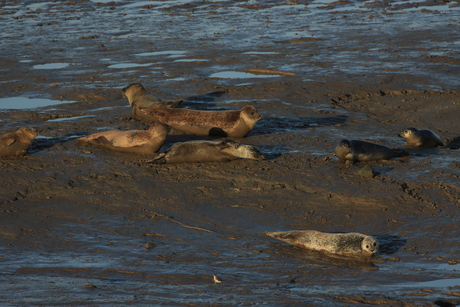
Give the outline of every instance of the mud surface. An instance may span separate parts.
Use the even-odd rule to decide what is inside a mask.
[[[109,305],[223,305],[315,306],[328,305],[454,306],[460,303],[459,211],[460,199],[460,99],[458,77],[460,66],[459,1],[178,1],[47,1],[1,1],[0,78],[0,129],[6,133],[27,125],[37,128],[40,134],[25,158],[1,160],[0,211],[0,303],[12,305]],[[127,100],[121,97],[121,88],[133,82],[142,82],[151,93],[163,99],[185,99],[182,107],[201,109],[238,109],[247,104],[254,105],[264,117],[242,142],[258,147],[266,156],[267,160],[165,165],[148,165],[149,156],[118,153],[75,143],[74,138],[109,129],[144,129],[149,126],[131,118]],[[308,228],[331,232],[359,232],[376,236],[382,244],[381,252],[370,261],[336,259],[294,248],[266,236],[263,232]],[[371,163],[358,163],[349,168],[335,159],[324,161],[342,138],[365,140],[410,151],[411,158]],[[407,148],[397,134],[409,126],[434,130],[446,141],[446,148],[432,149]],[[178,141],[209,138],[170,134],[161,150]],[[357,173],[368,164],[378,173],[374,178],[361,178]],[[224,282],[214,285],[211,274],[219,276]]]

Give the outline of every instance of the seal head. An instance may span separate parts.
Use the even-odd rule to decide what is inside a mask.
[[[141,109],[146,108],[175,108],[184,101],[182,100],[168,101],[164,101],[152,95],[149,95],[143,85],[139,83],[133,83],[122,89],[122,92],[127,99],[128,97],[128,102],[132,110],[132,116],[137,119],[147,122],[159,121],[154,117],[148,115],[141,111]]]
[[[33,141],[38,134],[37,130],[33,128],[29,127],[24,127],[12,133],[8,133],[0,136],[0,157],[4,157],[21,156],[25,155],[29,149]]]

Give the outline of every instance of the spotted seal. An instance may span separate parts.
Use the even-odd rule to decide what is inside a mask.
[[[283,241],[301,248],[328,253],[329,254],[345,256],[371,256],[379,251],[379,243],[376,238],[364,234],[352,232],[353,233],[327,233],[314,230],[292,230],[294,231],[276,232],[266,232],[267,235],[279,240]]]
[[[165,152],[160,154],[149,162],[157,164],[190,162],[224,162],[234,160],[239,158],[259,160],[265,159],[263,155],[259,150],[252,146],[248,145],[244,145],[228,139],[218,141],[192,141],[176,143]]]
[[[137,119],[148,122],[156,121],[154,117],[145,113],[139,110],[143,108],[174,108],[183,102],[183,100],[167,101],[163,101],[156,97],[147,93],[147,92],[143,85],[139,83],[133,83],[122,89],[123,93],[126,97],[132,110],[132,116]]]
[[[110,149],[115,151],[136,153],[145,154],[152,154],[157,152],[163,144],[168,133],[169,128],[161,123],[155,122],[150,126],[148,130],[133,130],[123,131],[116,129],[97,133],[84,137],[76,139],[77,142],[84,143],[88,143]]]
[[[255,125],[262,117],[253,106],[248,105],[239,110],[213,111],[182,109],[168,109],[164,108],[146,109],[142,109],[145,113],[153,115],[160,121],[168,125],[177,130],[191,134],[230,137],[240,138],[244,137],[252,130]]]
[[[340,160],[345,161],[349,164],[356,162],[362,162],[384,160],[388,160],[392,158],[397,157],[407,156],[410,154],[404,150],[396,149],[391,149],[385,146],[368,142],[356,140],[347,140],[345,139],[340,141],[338,145],[336,146],[334,154],[330,157],[328,159],[332,158],[333,156],[337,156]]]
[[[430,130],[422,129],[417,129],[412,127],[408,128],[400,133],[399,136],[405,139],[408,145],[418,147],[431,147],[444,146],[442,139],[435,133]]]
[[[38,134],[35,128],[28,127],[24,127],[12,133],[8,133],[0,136],[0,157],[5,157],[22,156],[26,154],[30,147],[33,141]]]

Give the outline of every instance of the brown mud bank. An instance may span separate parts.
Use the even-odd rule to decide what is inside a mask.
[[[295,1],[290,3],[242,1],[199,2],[195,1],[89,1],[41,3],[0,3],[0,19],[5,30],[0,41],[2,70],[0,86],[0,129],[6,133],[28,125],[40,131],[26,157],[0,160],[0,282],[2,289],[0,303],[14,305],[278,305],[333,305],[452,306],[460,303],[459,215],[460,211],[460,127],[458,121],[460,98],[457,76],[459,61],[458,2]],[[158,165],[147,163],[153,156],[112,152],[96,147],[78,145],[73,139],[92,133],[112,129],[145,129],[149,126],[131,118],[127,100],[121,97],[121,88],[133,82],[142,82],[150,93],[166,100],[184,99],[181,107],[196,109],[238,109],[250,103],[264,116],[246,138],[234,140],[257,147],[267,158],[262,161],[237,160],[226,163],[194,163]],[[381,252],[370,261],[331,258],[287,245],[266,236],[264,231],[280,231],[295,229],[314,229],[330,232],[359,232],[375,236],[381,242]],[[337,160],[324,161],[341,139],[359,139],[410,151],[410,157],[346,166]],[[409,148],[397,134],[409,126],[434,130],[442,137],[447,146],[433,149]],[[180,141],[216,138],[169,134],[161,151]],[[358,171],[370,164],[377,174],[372,178],[361,178]],[[224,282],[214,285],[212,274],[219,276]]]

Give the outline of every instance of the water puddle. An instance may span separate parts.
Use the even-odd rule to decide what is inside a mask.
[[[17,109],[15,110],[24,109],[32,109],[36,108],[49,106],[76,102],[74,101],[58,101],[49,99],[37,98],[13,97],[9,97],[7,98],[0,98],[0,109]]]
[[[248,51],[250,52],[245,52],[242,54],[257,55],[270,55],[279,54],[279,52],[262,52],[252,51]]]
[[[205,59],[179,59],[177,60],[173,61],[175,62],[206,62],[209,60]]]
[[[267,74],[267,75],[258,74],[254,74],[245,72],[233,71],[224,71],[222,72],[214,73],[210,75],[210,78],[232,79],[237,79],[258,78],[263,78],[280,77],[280,75],[271,75]]]
[[[169,57],[181,57],[185,55],[186,53],[186,51],[175,50],[171,50],[169,51],[158,51],[150,52],[135,54],[137,56],[155,56],[166,55]]]
[[[114,64],[107,67],[109,68],[116,69],[127,68],[144,67],[150,66],[154,64],[152,63],[146,63],[142,64],[136,63],[120,63],[118,64]]]
[[[83,116],[79,116],[67,117],[59,118],[48,120],[48,122],[56,122],[67,121],[77,119],[92,117],[95,117],[95,115],[81,115]]]
[[[46,64],[38,64],[33,66],[33,69],[61,69],[66,67],[70,65],[69,63],[50,63]]]

